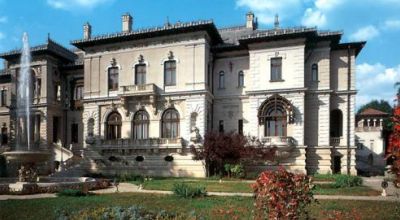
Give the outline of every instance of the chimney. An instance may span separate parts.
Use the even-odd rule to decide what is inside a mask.
[[[88,22],[86,22],[83,27],[83,36],[84,40],[87,40],[91,38],[92,27],[91,26]]]
[[[254,30],[256,28],[254,16],[254,13],[250,11],[250,13],[249,11],[246,15],[246,28],[252,29]]]
[[[131,32],[132,30],[132,26],[133,20],[131,15],[127,12],[126,14],[122,15],[122,32]]]
[[[275,29],[279,29],[280,27],[279,16],[277,13],[275,16],[274,27]]]

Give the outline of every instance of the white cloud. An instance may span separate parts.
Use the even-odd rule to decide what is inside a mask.
[[[52,7],[58,9],[70,10],[85,9],[91,9],[101,4],[107,3],[113,1],[111,0],[47,0],[47,3]]]
[[[357,98],[357,108],[364,104],[374,99],[383,99],[393,103],[394,97],[395,99],[396,90],[393,83],[400,81],[400,64],[394,67],[387,67],[380,63],[373,64],[365,63],[356,66],[357,89],[358,87],[359,91]]]
[[[284,20],[292,17],[298,14],[302,13],[303,0],[249,0],[236,0],[236,7],[245,7],[253,11],[257,16],[260,23],[268,24],[272,24],[274,21],[274,16],[278,13],[280,20]]]
[[[318,10],[313,10],[312,8],[308,8],[305,12],[303,17],[302,20],[302,24],[306,26],[325,26],[327,22],[325,14]]]
[[[0,23],[7,23],[8,19],[6,16],[0,16]]]
[[[315,7],[321,10],[329,10],[333,9],[343,3],[343,0],[316,0],[315,3]]]
[[[0,32],[0,40],[4,39],[6,37],[4,33]]]
[[[374,26],[373,25],[369,25],[359,29],[355,32],[349,36],[350,39],[356,41],[369,40],[374,38],[380,35],[380,31]]]
[[[400,29],[400,20],[386,20],[384,23],[383,28],[386,29]]]

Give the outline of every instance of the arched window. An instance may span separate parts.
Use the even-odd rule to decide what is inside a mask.
[[[330,136],[333,137],[341,137],[343,134],[343,116],[341,110],[337,109],[333,110],[332,109],[330,116]]]
[[[174,109],[168,109],[163,113],[162,120],[162,138],[177,138],[179,135],[179,113]]]
[[[135,66],[135,84],[138,85],[142,85],[146,84],[146,64],[138,64],[136,65]]]
[[[315,64],[315,62],[312,66],[311,71],[312,77],[312,81],[318,81],[318,64]]]
[[[243,71],[239,71],[238,76],[238,87],[244,87],[244,75]]]
[[[121,128],[122,124],[121,115],[117,112],[113,112],[108,116],[106,124],[106,130],[107,134],[106,136],[108,140],[113,140],[121,138]]]
[[[225,76],[224,71],[220,71],[219,74],[219,88],[221,89],[225,88]]]
[[[148,131],[149,133],[149,117],[146,111],[142,110],[136,112],[133,119],[133,138],[136,139],[147,139],[149,136]]]
[[[293,118],[292,106],[289,101],[282,97],[278,95],[274,95],[266,100],[260,107],[258,115],[260,124],[264,126],[264,136],[287,136],[287,128],[288,120],[289,118],[291,123],[294,119]]]
[[[164,84],[167,86],[172,86],[176,85],[176,61],[174,60],[169,60],[164,63]]]
[[[108,69],[108,90],[111,91],[117,91],[118,89],[119,72],[119,68],[117,67],[111,67],[109,68]]]

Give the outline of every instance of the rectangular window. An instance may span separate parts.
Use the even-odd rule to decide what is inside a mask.
[[[243,71],[240,71],[238,74],[238,87],[244,87],[244,75]]]
[[[79,85],[75,87],[74,96],[73,95],[74,100],[82,100],[83,98],[83,86],[81,85]]]
[[[135,66],[135,84],[138,85],[142,85],[146,84],[146,65],[144,64],[140,64]]]
[[[117,91],[118,89],[118,78],[119,72],[118,67],[112,67],[108,69],[108,87],[109,91]]]
[[[1,90],[1,106],[7,106],[7,90]]]
[[[241,135],[243,135],[243,120],[241,119],[239,120],[238,121],[238,133]]]
[[[219,122],[219,132],[224,132],[224,122],[225,121],[221,120]]]
[[[172,60],[173,61],[166,61],[164,64],[164,82],[165,86],[172,86],[176,85],[176,61]]]
[[[71,143],[74,144],[78,143],[79,131],[78,129],[79,127],[77,123],[75,123],[71,125]]]
[[[281,81],[282,79],[282,58],[280,57],[276,58],[271,58],[271,81]]]

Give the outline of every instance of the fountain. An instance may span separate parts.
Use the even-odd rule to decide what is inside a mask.
[[[32,98],[31,89],[32,85],[31,83],[30,50],[27,33],[24,33],[23,38],[23,45],[21,57],[21,67],[18,76],[17,100],[16,105],[16,114],[17,118],[16,122],[19,128],[21,122],[23,122],[24,133],[22,129],[18,129],[15,147],[14,150],[3,153],[7,160],[20,164],[20,169],[18,170],[19,182],[16,183],[16,190],[22,189],[24,184],[29,183],[36,182],[37,178],[37,171],[36,164],[42,162],[48,161],[51,155],[50,153],[34,149],[31,142],[31,121],[30,107]]]

